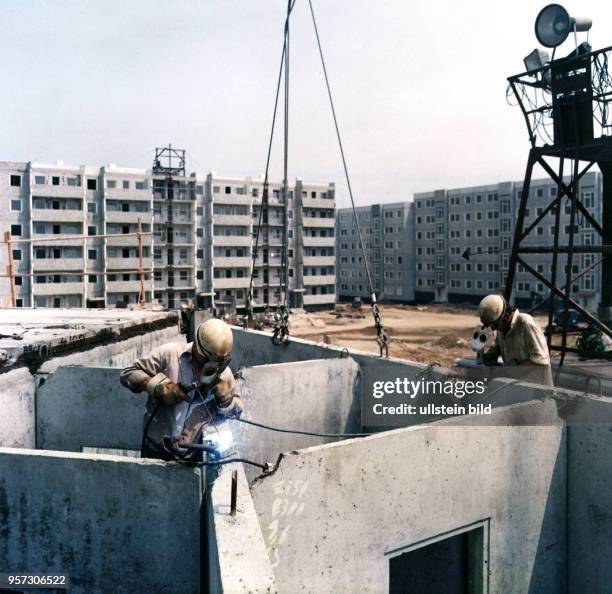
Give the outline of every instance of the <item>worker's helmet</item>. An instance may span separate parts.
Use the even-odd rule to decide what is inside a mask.
[[[494,295],[489,295],[482,299],[478,308],[479,316],[483,326],[491,326],[502,318],[506,310],[506,301],[502,296],[493,294]]]
[[[202,371],[201,381],[205,383],[213,382],[229,364],[233,343],[233,338],[232,331],[228,325],[221,320],[212,318],[198,325],[195,335],[195,345],[197,352],[207,360]]]

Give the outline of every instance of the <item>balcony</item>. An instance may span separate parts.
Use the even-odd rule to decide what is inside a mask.
[[[336,266],[336,261],[335,256],[303,256],[303,266]]]
[[[304,305],[320,305],[331,304],[335,303],[336,299],[336,294],[315,295],[311,295],[303,294],[303,301]]]
[[[118,235],[114,237],[110,237],[106,238],[107,246],[134,247],[138,247],[138,240],[137,236],[133,235],[129,235],[125,236]],[[143,244],[150,242],[151,235],[143,235]]]
[[[105,220],[110,223],[137,223],[139,218],[143,223],[151,223],[151,213],[147,212],[129,211],[131,212],[115,211],[105,211]]]
[[[33,259],[33,272],[59,271],[82,271],[83,269],[84,262],[83,258],[65,258],[37,258]]]
[[[131,280],[129,281],[108,281],[106,287],[108,293],[139,293],[141,286],[139,280]],[[145,279],[145,288],[147,288],[147,282]]]
[[[43,245],[54,246],[60,246],[58,245],[69,247],[79,246],[83,247],[84,239],[57,239],[60,237],[68,237],[73,234],[61,233],[62,234],[35,234],[33,239],[37,240],[33,244],[34,247],[42,247]],[[78,236],[81,234],[74,234]],[[43,240],[49,240],[48,242]]]
[[[250,283],[250,277],[243,277],[241,278],[214,278],[213,283],[214,289],[223,289],[244,288],[248,288]]]
[[[213,262],[213,266],[216,268],[250,268],[252,261],[252,257],[214,257]]]
[[[335,275],[307,275],[303,277],[303,283],[305,286],[320,285],[334,285],[336,281]]]
[[[304,236],[302,240],[303,246],[308,247],[333,247],[335,244],[335,237],[316,237]]]
[[[302,224],[304,227],[317,228],[335,228],[335,218],[328,218],[306,217],[306,216],[302,218]]]
[[[192,268],[193,266],[189,259],[182,259],[174,258],[173,262],[168,264],[167,260],[165,264],[166,267],[175,268]]]
[[[281,284],[279,278],[275,278],[264,284],[266,288],[267,287],[270,291],[270,296],[272,296],[272,291],[278,288],[280,289]],[[264,285],[259,278],[255,280],[253,286],[259,290],[264,290]],[[259,284],[257,284],[256,280],[259,280]],[[276,301],[276,298],[273,299]]]
[[[34,283],[32,285],[32,291],[34,296],[66,295],[83,294],[84,288],[84,284],[81,282],[46,283]]]
[[[213,204],[217,203],[218,204],[241,205],[250,205],[252,201],[251,195],[236,195],[214,194],[213,199]]]
[[[39,172],[33,171],[32,176],[32,184],[31,188],[33,197],[72,198],[77,198],[82,199],[84,195],[84,186],[69,186],[66,184],[55,186],[51,184],[35,184],[34,179],[36,175],[43,175]],[[45,173],[49,181],[52,175],[56,175],[55,173],[51,174]]]
[[[136,200],[150,202],[152,199],[152,191],[150,187],[142,190],[136,190],[131,183],[132,187],[128,189],[118,188],[104,188],[104,197],[108,200],[119,200],[124,201],[128,200],[132,201]]]
[[[302,206],[305,208],[335,208],[335,200],[331,199],[315,198],[302,198]]]
[[[252,221],[252,216],[249,214],[245,215],[217,214],[213,214],[213,224],[217,225],[238,226],[250,226]]]
[[[140,263],[139,257],[131,257],[127,258],[117,257],[107,257],[106,262],[107,269],[114,270],[138,270]],[[152,257],[143,257],[143,266],[146,271],[152,267]]]
[[[34,208],[31,212],[32,220],[34,222],[77,222],[82,223],[84,219],[84,210],[62,209],[38,209]]]
[[[189,279],[181,280],[175,276],[173,284],[173,287],[168,287],[169,290],[173,290],[173,289],[182,291],[188,289],[196,289],[193,280]]]
[[[280,267],[282,264],[282,259],[279,255],[278,257],[269,257],[267,265],[270,267]],[[255,267],[258,268],[264,267],[265,265],[262,257],[258,257],[255,261]]]
[[[213,238],[213,245],[218,246],[231,246],[242,247],[251,245],[251,239],[250,235],[240,236],[234,236],[215,235]]]

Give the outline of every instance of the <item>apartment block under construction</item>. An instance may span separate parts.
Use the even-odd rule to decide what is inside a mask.
[[[288,303],[292,308],[326,308],[335,304],[335,207],[334,184],[310,184],[298,179],[288,185],[287,225],[285,228],[282,183],[270,182],[263,214],[264,181],[260,178],[230,178],[186,172],[184,151],[168,147],[156,150],[152,170],[104,166],[45,165],[32,162],[0,162],[0,228],[5,242],[0,252],[0,285],[1,304],[22,307],[126,307],[131,304],[156,302],[171,309],[190,302],[200,305],[239,310],[244,307],[253,270],[253,304],[256,309],[275,305],[281,298],[283,246],[287,245]]]

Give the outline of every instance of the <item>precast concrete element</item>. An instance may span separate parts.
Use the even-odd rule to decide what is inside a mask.
[[[275,593],[277,590],[265,543],[242,464],[237,463],[221,467],[218,476],[209,484],[206,496],[207,508],[208,560],[208,591],[217,594],[226,594]],[[231,516],[231,477],[233,469],[237,471],[238,478],[236,516]]]
[[[322,433],[361,433],[360,414],[360,394],[359,367],[351,357],[270,365],[263,365],[242,370],[243,379],[238,380],[238,387],[245,405],[244,418],[281,428]],[[326,438],[275,432],[233,421],[224,423],[230,429],[241,454],[248,458],[263,462],[275,462],[281,452],[338,440],[339,438]],[[247,466],[246,471],[249,480],[258,474],[257,468]]]
[[[34,401],[35,383],[34,379],[27,368],[18,368],[0,375],[0,446],[33,448],[35,443]]]
[[[90,349],[94,346],[115,341],[123,341],[131,336],[150,333],[156,329],[168,328],[178,331],[178,316],[176,312],[168,312],[148,310],[56,309],[24,309],[0,310],[0,357],[3,369],[50,356],[77,352]]]
[[[0,375],[0,446],[35,448],[35,384],[42,384],[50,374],[63,365],[101,365],[121,368],[130,364],[137,358],[146,355],[154,348],[164,343],[181,341],[185,338],[178,333],[178,327],[174,326],[130,337],[121,341],[95,346],[87,350],[84,344],[84,350],[60,357],[54,357],[45,361],[33,376],[26,367],[10,369]],[[116,381],[105,387],[112,392],[121,387]],[[59,415],[64,405],[60,404]],[[68,381],[66,388],[71,387]],[[66,393],[72,392],[68,388]]]
[[[565,592],[566,518],[565,483],[566,479],[564,427],[560,425],[540,427],[413,427],[287,453],[276,473],[253,483],[252,492],[279,591],[290,593],[303,589],[310,592],[389,592],[390,558],[415,544],[473,525],[487,525],[488,535],[482,551],[490,592]]]
[[[158,461],[112,456],[0,448],[0,566],[4,572],[53,573],[68,573],[71,580],[70,592],[79,594],[200,593],[200,573],[202,480],[198,470]]]
[[[71,367],[58,367],[36,391],[36,426],[37,448],[49,450],[80,451],[86,447],[140,450],[146,397],[146,393],[135,394],[121,385],[119,379],[120,369],[75,366]]]
[[[587,592],[591,594],[608,594],[612,581],[612,492],[612,426],[568,426],[568,470],[569,474],[568,497],[568,563],[568,592]]]
[[[161,329],[131,337],[121,341],[96,346],[90,349],[84,349],[68,355],[55,357],[44,362],[38,370],[39,374],[51,373],[60,366],[73,365],[94,365],[123,368],[133,363],[135,359],[147,355],[155,348],[163,344],[175,342],[184,342],[184,336],[179,333],[178,325],[167,328]]]

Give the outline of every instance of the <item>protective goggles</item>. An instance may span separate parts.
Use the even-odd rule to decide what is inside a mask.
[[[207,360],[202,367],[201,376],[201,380],[205,383],[209,383],[215,380],[228,366],[231,360],[231,356],[220,357],[211,353],[205,349],[196,340],[196,347],[199,354],[207,359]]]

